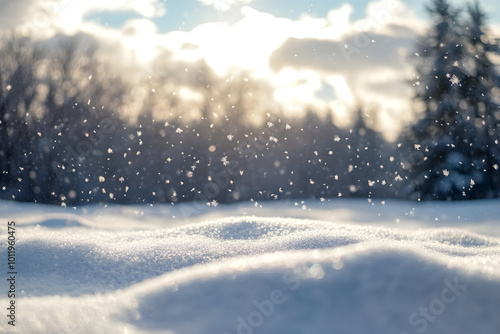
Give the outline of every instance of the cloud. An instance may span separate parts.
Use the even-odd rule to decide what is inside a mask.
[[[157,0],[108,0],[104,1],[100,0],[89,0],[85,1],[71,0],[65,2],[61,9],[61,15],[59,15],[59,19],[58,26],[67,31],[78,30],[84,23],[84,17],[91,13],[106,12],[123,12],[132,11],[146,18],[152,18],[164,16],[167,10],[161,1]]]
[[[327,83],[331,86],[336,95],[329,106],[334,109],[353,108],[360,104],[377,109],[383,122],[390,128],[398,130],[401,125],[394,122],[399,122],[403,111],[409,111],[411,94],[407,80],[411,77],[412,69],[408,55],[414,44],[418,35],[414,32],[403,36],[395,36],[379,34],[352,33],[337,41],[321,40],[310,38],[303,39],[289,38],[277,49],[272,53],[269,63],[272,70],[276,73],[295,71],[299,73],[306,70],[314,72]],[[344,78],[339,82],[338,77]]]
[[[64,33],[73,34],[83,30],[84,20],[85,16],[92,13],[101,12],[123,12],[132,11],[146,18],[160,17],[166,14],[166,8],[160,0],[89,0],[85,1],[73,0],[48,0],[44,1],[26,0],[13,1],[5,0],[0,0],[0,30],[8,30],[12,29],[19,30],[22,34],[42,36],[48,38],[56,33]]]
[[[88,0],[84,2],[76,0],[68,0],[63,3],[61,9],[63,12],[67,9],[74,12],[78,11],[77,15],[84,16],[90,13],[109,11],[120,12],[133,11],[146,18],[160,17],[166,14],[166,8],[162,2],[158,0],[108,0],[104,1],[100,0]]]
[[[177,31],[166,34],[163,38],[163,44],[181,57],[192,59],[199,57],[205,58],[210,66],[218,73],[222,75],[232,67],[239,67],[248,71],[253,71],[262,76],[271,74],[269,67],[269,57],[277,48],[289,38],[306,38],[312,36],[324,39],[337,38],[351,29],[345,26],[346,22],[345,16],[352,11],[351,5],[344,5],[339,9],[330,11],[328,18],[316,18],[305,16],[295,21],[290,19],[276,17],[267,13],[258,11],[248,6],[244,6],[240,10],[242,18],[232,25],[225,22],[215,22],[202,24],[191,31]],[[183,47],[190,44],[189,48]]]
[[[197,0],[201,3],[206,6],[214,6],[214,7],[217,11],[221,11],[223,12],[231,10],[237,8],[241,8],[241,7],[246,5],[253,1],[254,0]]]
[[[54,16],[59,6],[57,2],[53,1],[20,0],[20,1],[0,0],[0,31],[4,31],[16,28],[22,25],[30,26],[33,30],[47,25]]]
[[[343,74],[349,74],[355,72],[365,71],[377,67],[395,67],[402,66],[406,63],[400,50],[409,48],[413,43],[411,39],[404,37],[394,37],[385,35],[369,34],[354,34],[345,37],[341,40],[337,41],[320,40],[312,38],[301,39],[293,38],[287,39],[284,44],[274,51],[269,59],[270,67],[275,71],[279,71],[285,67],[290,67],[300,69],[312,69],[324,72]]]

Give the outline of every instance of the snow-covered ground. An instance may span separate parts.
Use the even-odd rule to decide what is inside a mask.
[[[325,201],[242,203],[233,205],[203,206],[194,204],[145,206],[94,206],[67,208],[0,201],[0,212],[3,262],[0,287],[1,333],[171,333],[182,334],[287,333],[370,333],[374,334],[451,333],[500,333],[500,201],[476,201],[456,203],[414,203],[398,201],[335,200]],[[7,221],[16,221],[16,327],[7,325],[9,300],[7,296]]]

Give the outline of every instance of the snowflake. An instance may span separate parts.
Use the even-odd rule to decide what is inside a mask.
[[[461,80],[455,75],[453,75],[449,81],[451,82],[451,85],[456,84],[454,85],[459,85]]]

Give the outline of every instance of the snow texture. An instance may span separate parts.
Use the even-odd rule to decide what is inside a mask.
[[[500,273],[499,201],[444,203],[374,202],[344,200],[328,202],[282,202],[211,207],[202,210],[191,205],[146,207],[92,206],[75,209],[0,201],[0,218],[17,222],[18,315],[15,330],[19,333],[271,333],[454,333],[497,333],[500,326]],[[0,332],[15,332],[3,319],[0,323]],[[4,293],[0,298],[0,305],[8,305],[8,299]],[[6,259],[6,244],[4,240],[2,250]],[[1,235],[7,235],[4,224]]]

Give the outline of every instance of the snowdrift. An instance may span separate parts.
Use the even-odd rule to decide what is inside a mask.
[[[438,205],[397,202],[378,204],[356,201],[337,201],[329,203],[301,202],[281,202],[265,205],[246,205],[220,206],[197,212],[180,207],[89,207],[76,209],[47,207],[38,205],[0,202],[0,216],[3,221],[16,220],[18,228],[16,256],[18,276],[16,301],[18,308],[15,329],[3,319],[0,323],[0,332],[35,333],[246,333],[451,333],[498,333],[500,325],[500,246],[498,213],[499,201]],[[0,305],[8,306],[9,300],[5,294],[0,296]],[[6,242],[2,241],[2,251],[6,259]],[[6,222],[2,228],[2,235],[6,235]],[[192,212],[181,218],[181,212]]]

